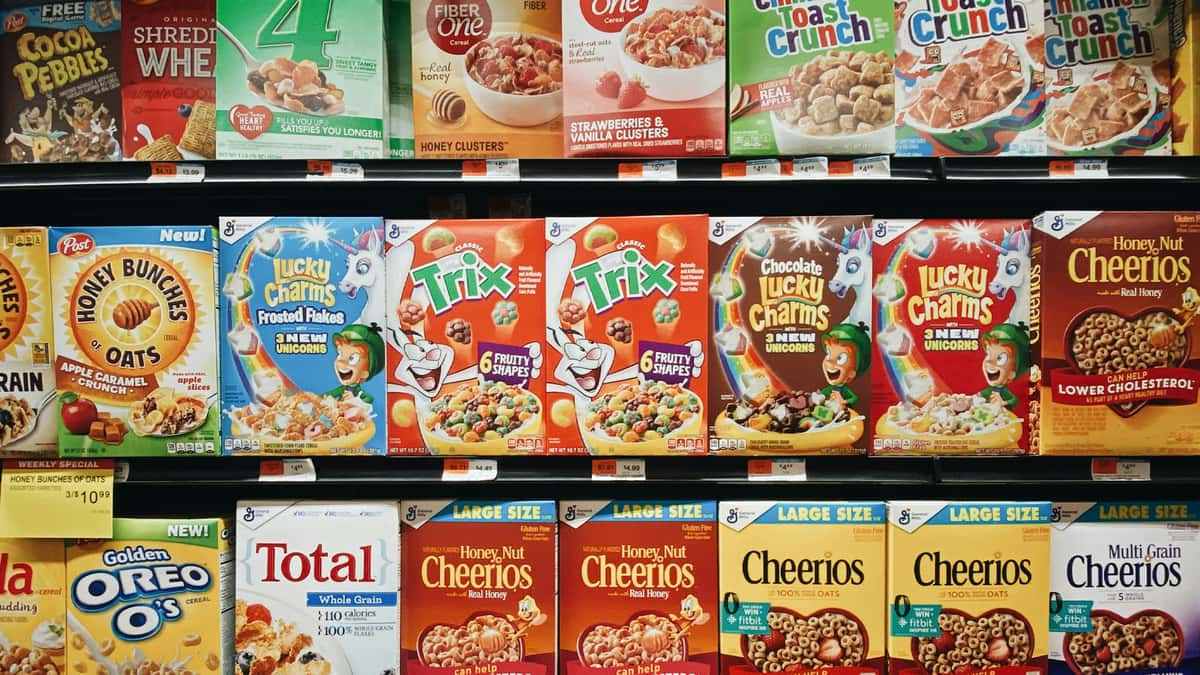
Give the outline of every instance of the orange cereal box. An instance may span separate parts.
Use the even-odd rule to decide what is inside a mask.
[[[715,675],[718,665],[718,626],[714,615],[718,602],[716,502],[710,501],[564,501],[559,503],[560,624],[559,675],[624,675],[628,674]]]
[[[401,502],[401,540],[402,566],[405,576],[401,592],[402,675],[460,675],[477,672],[511,675],[554,675],[556,667],[557,554],[555,505],[553,501],[492,501],[434,500]]]
[[[386,222],[386,265],[389,293],[387,337],[390,367],[388,379],[388,454],[539,454],[545,451],[545,382],[542,376],[543,334],[539,316],[545,302],[542,289],[545,252],[542,219],[504,220],[394,220]]]
[[[53,405],[56,389],[51,312],[51,294],[47,229],[34,227],[0,228],[0,454],[25,457],[36,455],[58,456],[57,427]]]
[[[551,413],[546,440],[551,452],[632,455],[705,452],[707,266],[706,215],[547,219],[546,232],[550,245],[547,254],[548,393]]]
[[[47,539],[0,539],[0,666],[5,666],[8,671],[41,675],[66,672],[65,638],[66,582],[65,549],[61,540]]]

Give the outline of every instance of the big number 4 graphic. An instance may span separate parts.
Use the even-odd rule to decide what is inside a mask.
[[[329,68],[330,62],[324,51],[325,45],[338,41],[339,31],[328,26],[334,0],[281,0],[260,27],[257,34],[257,47],[273,47],[292,46],[292,61],[312,60],[321,68]]]

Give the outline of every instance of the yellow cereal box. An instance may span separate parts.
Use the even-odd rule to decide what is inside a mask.
[[[55,386],[52,331],[47,234],[46,228],[21,227],[17,228],[0,228],[0,453],[6,456],[57,455],[57,435],[53,409]]]
[[[204,675],[233,673],[233,559],[228,524],[221,518],[175,519],[116,519],[111,541],[76,541],[67,544],[66,564],[69,599],[67,606],[67,662],[71,672],[130,673],[189,673]]]
[[[1171,19],[1172,65],[1172,80],[1170,89],[1172,121],[1172,153],[1176,155],[1196,155],[1200,146],[1195,139],[1198,131],[1191,129],[1198,111],[1197,100],[1200,95],[1200,61],[1196,40],[1200,26],[1200,0],[1172,0],[1170,4],[1172,15]]]
[[[40,675],[65,672],[65,577],[64,550],[61,540],[0,539],[0,667],[6,672],[19,672]]]

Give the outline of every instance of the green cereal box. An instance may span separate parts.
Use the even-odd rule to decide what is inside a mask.
[[[217,152],[220,159],[384,158],[385,154],[386,76],[383,0],[285,0],[277,1],[217,0]]]
[[[819,0],[793,3],[786,0],[730,0],[730,72],[729,95],[730,142],[732,155],[891,153],[893,149],[895,109],[893,3],[886,0]]]
[[[388,14],[387,18],[388,78],[389,117],[388,124],[388,157],[394,159],[407,159],[415,157],[413,109],[410,0],[387,0]]]

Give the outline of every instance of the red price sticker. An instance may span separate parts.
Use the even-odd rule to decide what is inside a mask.
[[[806,469],[806,461],[802,459],[750,459],[748,463],[748,479],[752,481],[803,481],[807,480]]]
[[[645,459],[598,459],[592,461],[592,480],[645,480],[646,476]]]
[[[1119,460],[1115,458],[1093,458],[1091,462],[1092,479],[1096,481],[1147,481],[1151,479],[1150,460]]]
[[[493,459],[470,459],[448,458],[444,460],[442,480],[456,482],[487,481],[496,480],[498,473],[498,462]]]
[[[519,168],[519,159],[499,159],[497,160],[468,160],[463,162],[462,169],[462,175],[463,179],[482,180],[519,180],[520,175]]]
[[[364,180],[365,172],[361,164],[342,162],[335,162],[328,160],[307,160],[307,172],[306,179],[311,180]]]
[[[205,177],[205,167],[201,164],[165,162],[150,162],[150,171],[149,182],[202,182]]]
[[[295,459],[269,460],[261,460],[260,465],[259,480],[265,482],[311,482],[317,479],[316,471],[312,459],[306,458],[297,458]]]

